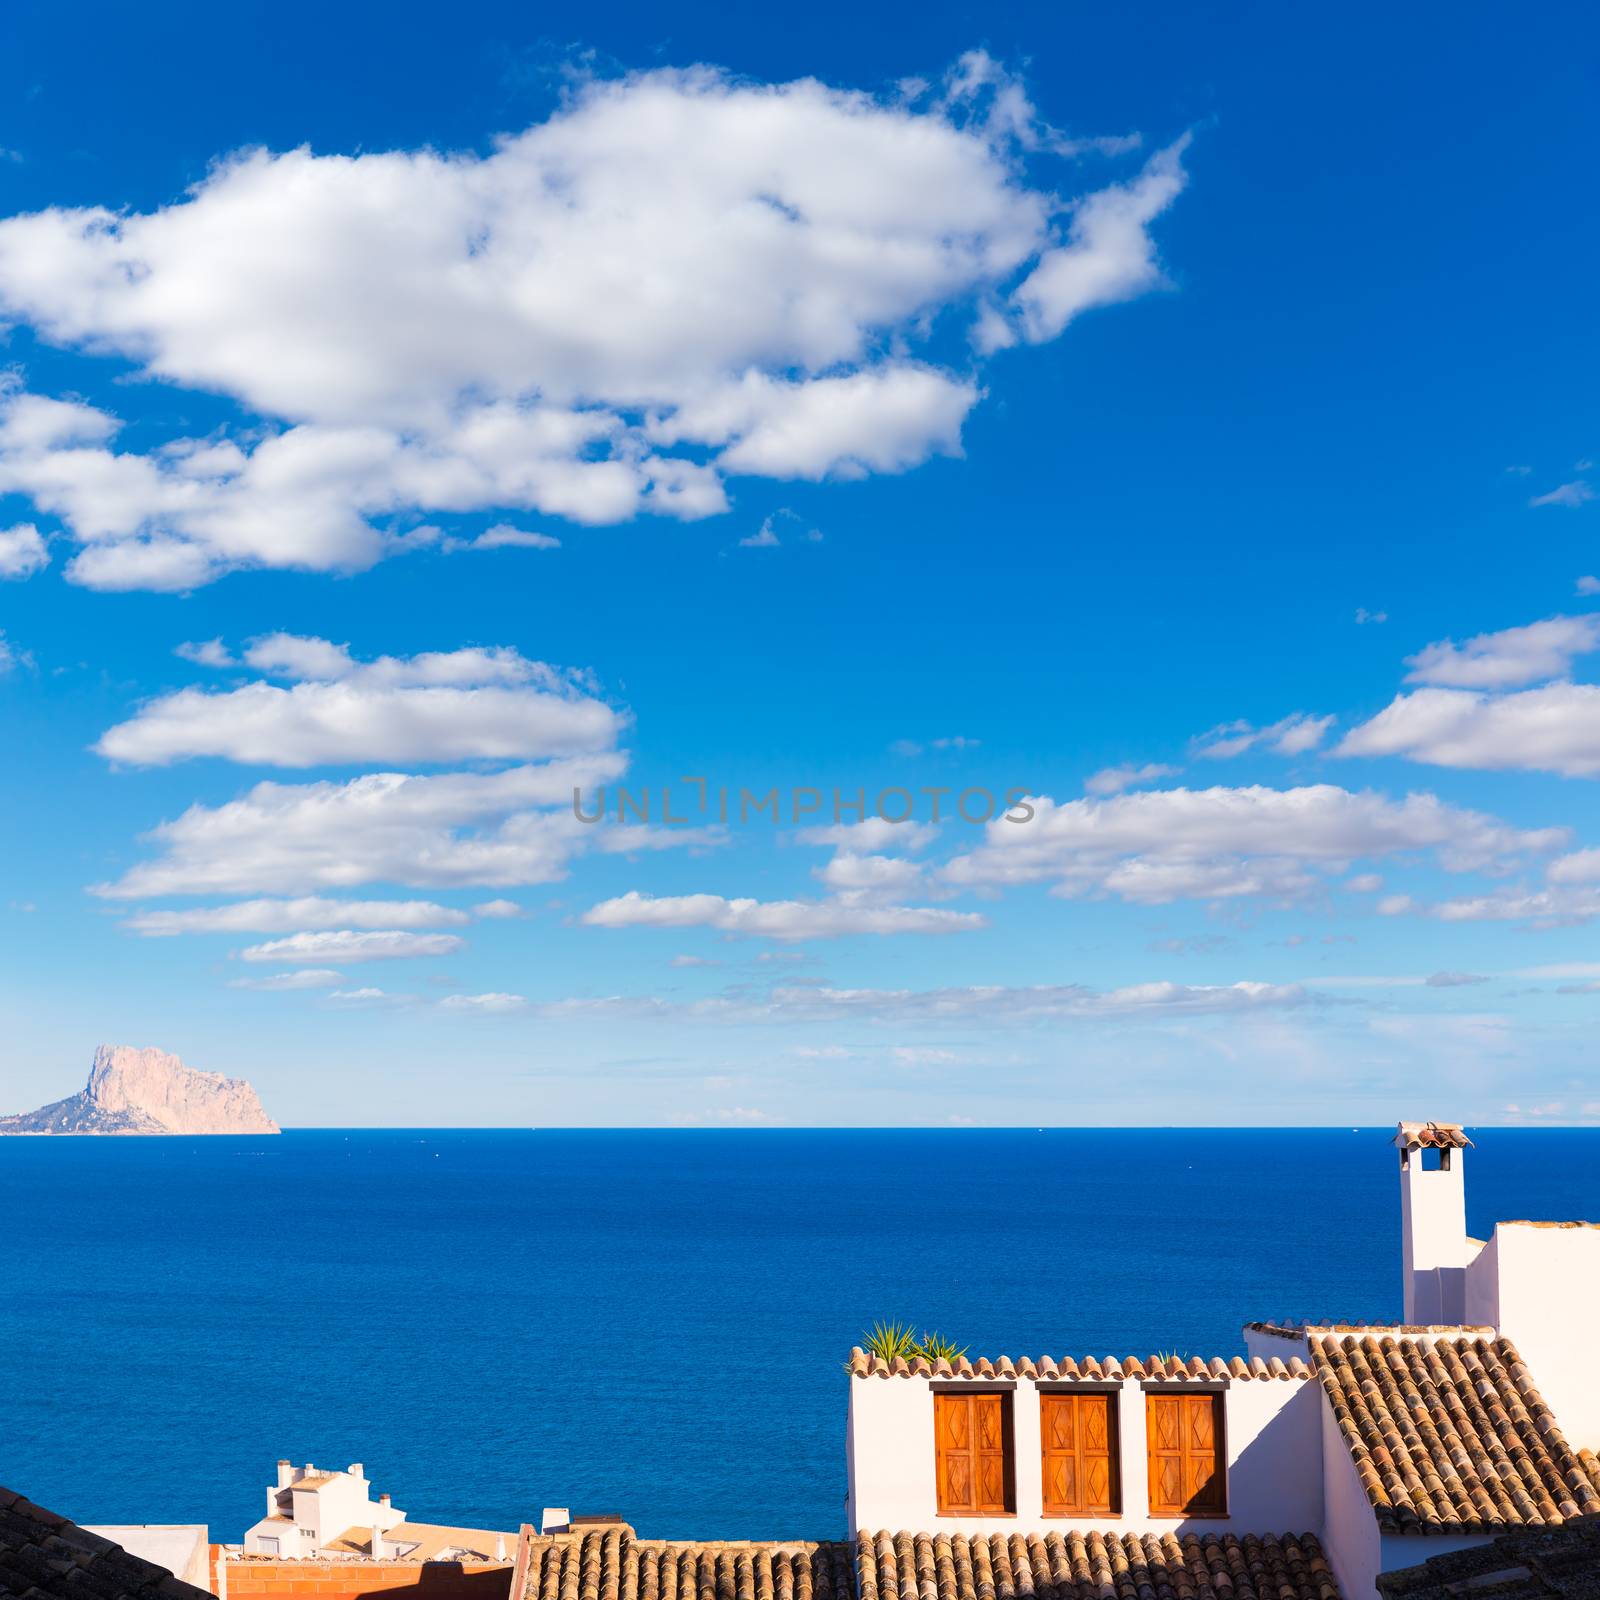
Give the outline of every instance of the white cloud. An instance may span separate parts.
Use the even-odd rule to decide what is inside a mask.
[[[1140,1020],[1262,1013],[1302,1009],[1330,1003],[1301,985],[1242,981],[1227,985],[1198,986],[1156,981],[1101,992],[1082,985],[946,987],[928,990],[848,989],[808,986],[777,987],[764,996],[724,996],[678,1004],[653,996],[617,995],[566,999],[541,1003],[534,1008],[542,1018],[565,1021],[670,1020],[717,1025],[859,1022],[866,1025],[968,1026],[977,1023],[1027,1027],[1065,1021]],[[811,1048],[814,1059],[845,1059],[856,1053],[835,1045]]]
[[[489,992],[473,995],[459,994],[447,996],[439,1002],[440,1009],[473,1012],[480,1014],[508,1014],[526,1009],[527,1002],[524,996],[501,992]]]
[[[763,549],[778,548],[781,542],[773,526],[773,518],[769,515],[763,522],[758,531],[737,541],[738,548]]]
[[[180,643],[174,650],[175,655],[194,664],[220,669],[232,668],[239,664],[219,637],[206,641]]]
[[[648,512],[691,518],[724,511],[726,475],[816,478],[908,470],[936,454],[959,454],[962,422],[982,394],[978,380],[921,359],[935,323],[964,322],[981,348],[1055,338],[1083,309],[1131,298],[1163,283],[1149,227],[1183,189],[1182,139],[1126,182],[1072,195],[1059,168],[1032,179],[1024,164],[1079,150],[1040,124],[1017,84],[990,64],[978,75],[961,66],[943,97],[876,99],[807,80],[767,86],[697,66],[580,83],[549,120],[497,142],[491,153],[247,151],[218,162],[184,199],[145,214],[62,207],[0,221],[0,312],[55,344],[120,358],[170,386],[231,396],[267,422],[234,438],[176,439],[148,454],[114,449],[117,420],[86,406],[15,394],[0,436],[0,485],[60,517],[83,547],[67,574],[90,587],[185,590],[241,566],[353,571],[416,543],[407,519],[499,509],[605,524]]]
[[[799,830],[797,837],[803,844],[828,845],[853,853],[875,853],[891,847],[912,852],[930,843],[939,833],[934,824],[909,821],[894,821],[878,816],[870,816],[858,822],[814,826]]]
[[[1398,695],[1383,711],[1345,736],[1332,753],[1339,756],[1398,756],[1443,767],[1484,770],[1533,770],[1588,777],[1600,774],[1600,686],[1558,681],[1542,687],[1500,695],[1445,688],[1428,688]]]
[[[450,955],[463,948],[465,943],[459,936],[444,934],[423,934],[399,931],[361,931],[349,929],[300,933],[243,949],[238,953],[241,959],[254,962],[288,962],[325,959],[346,963]]]
[[[1581,616],[1556,616],[1537,623],[1476,636],[1459,645],[1449,639],[1433,643],[1407,660],[1407,682],[1443,687],[1487,690],[1511,688],[1566,675],[1574,657],[1600,649],[1600,615]]]
[[[517,529],[507,524],[497,524],[471,540],[457,542],[459,547],[479,551],[513,548],[540,550],[553,550],[561,547],[561,539],[539,531]]]
[[[136,765],[160,765],[201,756],[216,756],[242,763],[296,767],[376,761],[428,762],[470,759],[511,759],[604,750],[614,743],[623,718],[586,691],[587,680],[526,659],[512,649],[471,649],[357,663],[344,648],[324,640],[283,634],[256,641],[244,654],[244,664],[295,681],[289,688],[259,680],[232,690],[183,689],[146,702],[133,718],[108,730],[94,748],[106,758]],[[220,665],[227,654],[216,642],[188,647],[189,659]]]
[[[1282,790],[1264,787],[1177,789],[1057,802],[1047,797],[1032,798],[1033,819],[1019,824],[997,819],[987,825],[981,847],[948,863],[942,875],[953,886],[977,888],[1052,881],[1060,894],[1108,893],[1137,903],[1157,904],[1179,899],[1253,895],[1298,896],[1314,886],[1310,869],[1339,873],[1352,861],[1431,849],[1448,870],[1488,866],[1520,853],[1558,848],[1565,836],[1561,829],[1519,831],[1491,817],[1451,806],[1428,794],[1411,794],[1400,802],[1327,784]]]
[[[1381,875],[1374,873],[1365,873],[1351,877],[1344,886],[1353,893],[1376,893],[1382,889],[1384,881]]]
[[[1578,595],[1592,597],[1600,594],[1600,577],[1592,575],[1584,575],[1577,579],[1575,588]]]
[[[26,652],[18,650],[7,638],[3,630],[0,630],[0,678],[15,670],[20,665],[28,665],[31,659]]]
[[[48,565],[50,559],[46,542],[33,523],[21,523],[0,532],[0,580],[9,581],[25,580]]]
[[[879,855],[860,855],[842,851],[814,874],[829,890],[841,898],[856,903],[899,899],[918,890],[924,873],[922,864],[902,858]]]
[[[231,980],[228,987],[269,992],[331,989],[342,980],[342,973],[331,969],[304,969],[263,977]]]
[[[145,936],[162,937],[190,933],[280,932],[298,930],[351,928],[406,929],[462,925],[469,921],[467,913],[430,902],[383,900],[359,901],[304,897],[284,900],[260,899],[215,907],[141,912],[128,919],[126,926]]]
[[[1158,980],[1102,992],[1078,985],[952,987],[922,991],[908,990],[778,989],[771,996],[772,1010],[782,1019],[854,1018],[886,1022],[1029,1022],[1065,1018],[1137,1017],[1154,1015],[1215,1014],[1299,1008],[1315,1003],[1313,996],[1301,986],[1246,982],[1215,986],[1192,986]]]
[[[1180,160],[1189,142],[1187,135],[1153,157],[1139,177],[1130,184],[1103,190],[1084,199],[1073,212],[1065,244],[1047,252],[1013,295],[1023,336],[1034,343],[1054,338],[1082,311],[1134,297],[1164,282],[1147,226],[1180,194],[1186,181]]]
[[[1243,720],[1221,725],[1192,742],[1192,753],[1197,757],[1211,759],[1231,759],[1258,745],[1267,745],[1279,754],[1290,755],[1303,754],[1319,745],[1335,718],[1331,715],[1319,717],[1297,712],[1265,727],[1257,728]]]
[[[782,939],[828,938],[852,935],[947,934],[985,927],[987,920],[978,914],[919,907],[793,901],[761,902],[751,899],[731,899],[712,894],[659,897],[632,891],[594,906],[582,918],[586,924],[611,928],[636,927],[709,927],[741,935]]]
[[[895,1064],[907,1066],[938,1065],[954,1063],[959,1059],[956,1053],[943,1048],[920,1046],[899,1046],[891,1048],[890,1054]]]
[[[495,899],[474,905],[471,909],[471,914],[478,919],[500,920],[515,919],[525,916],[525,911],[521,905],[508,899]]]
[[[613,754],[486,773],[370,774],[342,783],[256,784],[240,798],[216,807],[196,804],[149,835],[161,852],[95,892],[119,900],[193,894],[290,894],[349,889],[365,883],[388,882],[423,888],[506,887],[554,881],[564,875],[573,856],[591,851],[619,853],[710,844],[721,836],[700,829],[586,826],[571,815],[572,790],[611,781],[623,770],[623,757]]]
[[[1575,508],[1595,499],[1595,490],[1582,479],[1562,484],[1548,492],[1530,499],[1529,505],[1533,507],[1544,507],[1555,506]]]
[[[1083,787],[1086,793],[1096,796],[1109,796],[1134,788],[1141,788],[1165,778],[1178,775],[1180,768],[1157,763],[1149,763],[1141,765],[1126,764],[1102,769],[1085,778]]]
[[[1487,894],[1446,900],[1424,908],[1432,917],[1445,922],[1525,922],[1549,927],[1579,925],[1600,916],[1600,887],[1558,886],[1534,890],[1518,888],[1497,890]]]
[[[1380,610],[1370,610],[1365,607],[1358,607],[1355,613],[1355,621],[1357,625],[1380,625],[1385,623],[1389,620],[1387,612]]]

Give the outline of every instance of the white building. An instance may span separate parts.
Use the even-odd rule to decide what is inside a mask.
[[[321,1470],[309,1463],[302,1468],[280,1459],[275,1484],[266,1489],[267,1514],[244,1534],[244,1554],[288,1558],[343,1558],[400,1561],[508,1561],[517,1536],[508,1532],[411,1522],[385,1492],[374,1500],[361,1463],[353,1463],[342,1471]]]
[[[1391,1326],[1250,1324],[1245,1359],[893,1361],[851,1352],[847,1441],[849,1526],[860,1538],[947,1541],[953,1572],[992,1536],[1099,1535],[1101,1549],[1130,1536],[1266,1536],[1325,1557],[1347,1600],[1370,1600],[1380,1574],[1526,1526],[1551,1526],[1600,1510],[1600,1366],[1594,1345],[1600,1322],[1600,1226],[1502,1222],[1487,1243],[1466,1236],[1463,1177],[1469,1141],[1457,1125],[1401,1123],[1397,1136],[1405,1324]]]
[[[245,1553],[297,1557],[317,1557],[347,1530],[357,1526],[383,1533],[404,1521],[404,1513],[393,1506],[387,1493],[374,1500],[361,1463],[353,1463],[345,1470],[320,1470],[310,1463],[300,1468],[283,1459],[277,1463],[276,1483],[266,1489],[266,1515],[244,1534]]]

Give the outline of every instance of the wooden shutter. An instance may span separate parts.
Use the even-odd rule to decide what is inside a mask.
[[[1222,1395],[1217,1393],[1184,1394],[1151,1392],[1146,1395],[1147,1433],[1151,1512],[1157,1515],[1213,1515],[1225,1512],[1225,1465],[1223,1452]]]
[[[1110,1515],[1120,1512],[1114,1397],[1103,1393],[1046,1393],[1040,1395],[1041,1413],[1043,1507],[1045,1515]]]
[[[934,1392],[937,1493],[939,1514],[1009,1514],[1012,1496],[1011,1425],[1009,1395],[998,1393],[967,1394]]]

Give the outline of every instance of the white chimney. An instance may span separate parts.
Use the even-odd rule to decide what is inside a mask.
[[[371,1559],[380,1560],[385,1558],[385,1543],[382,1529],[375,1521],[372,1529],[370,1545]]]
[[[361,1479],[363,1476],[363,1464],[359,1462],[355,1462],[350,1464],[347,1470],[349,1476],[356,1479]]]
[[[541,1521],[541,1533],[546,1534],[564,1533],[570,1531],[570,1512],[568,1508],[559,1508],[547,1507],[543,1509]]]
[[[505,1539],[503,1534],[497,1534],[495,1550],[495,1559],[503,1562],[506,1558],[506,1552]]]
[[[294,1480],[294,1463],[290,1461],[279,1461],[278,1466],[278,1488],[287,1489]]]
[[[1394,1142],[1400,1153],[1404,1323],[1413,1325],[1458,1324],[1465,1320],[1465,1269],[1474,1252],[1467,1239],[1464,1188],[1464,1151],[1471,1143],[1457,1124],[1400,1122]]]

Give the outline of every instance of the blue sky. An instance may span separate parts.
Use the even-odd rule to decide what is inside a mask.
[[[5,636],[0,1111],[75,1089],[98,1041],[156,1044],[254,1083],[285,1124],[1355,1122],[1398,1116],[1595,1121],[1600,869],[1600,606],[1592,284],[1593,21],[1579,7],[1347,9],[1337,23],[1267,7],[813,7],[776,19],[735,8],[472,7],[447,17],[392,6],[88,8],[9,7],[0,55],[0,630]],[[834,792],[912,790],[910,824],[833,830]],[[1026,793],[1029,822],[952,820],[960,792]],[[690,806],[689,774],[733,791],[732,816],[663,823]],[[778,789],[784,817],[738,819],[738,792]],[[655,806],[649,826],[615,824],[617,781]],[[605,782],[613,818],[582,825],[569,798]]]

